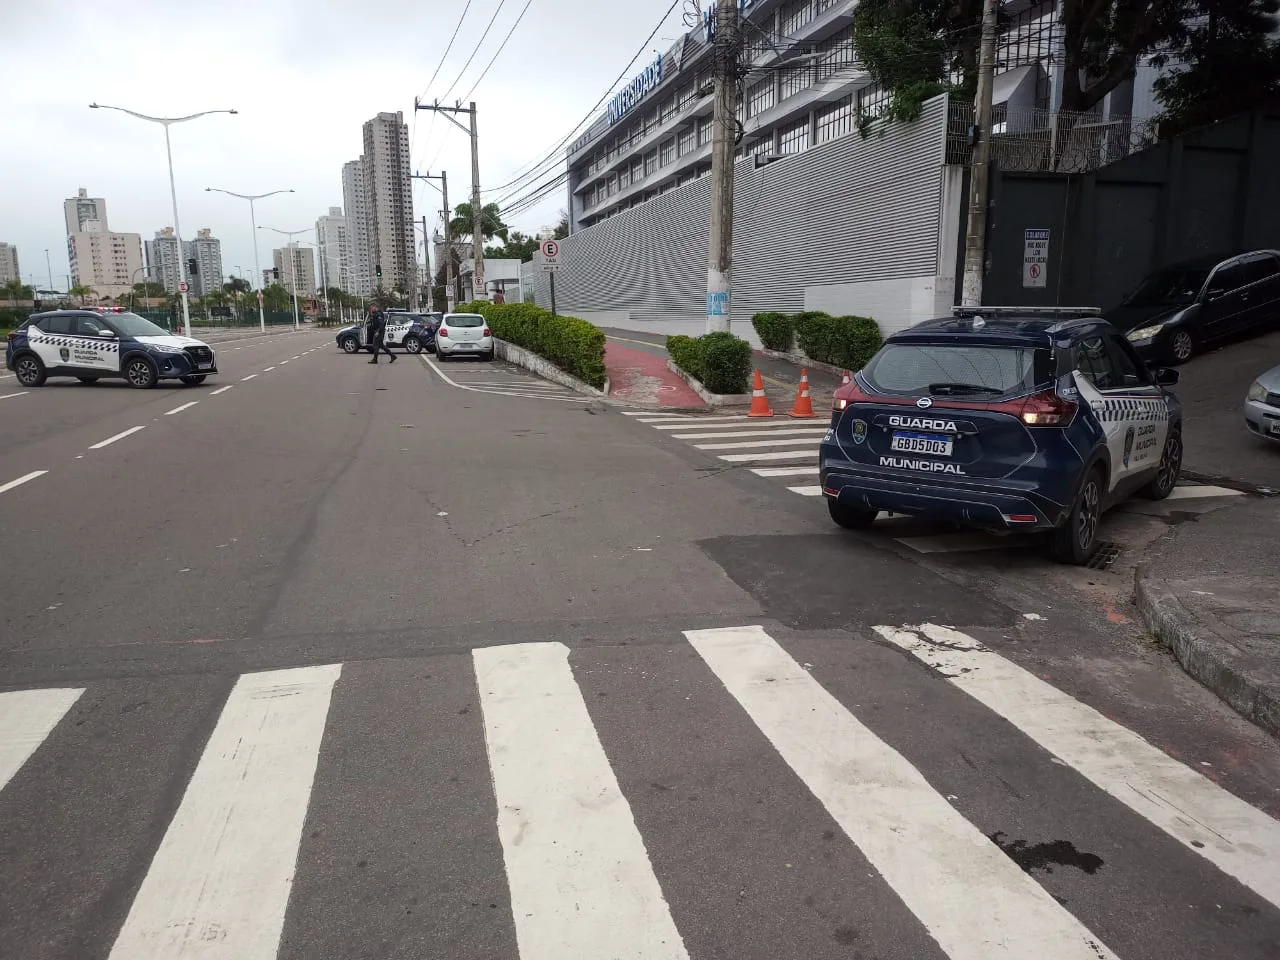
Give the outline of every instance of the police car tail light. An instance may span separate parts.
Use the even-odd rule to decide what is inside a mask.
[[[1015,415],[1026,425],[1038,427],[1060,427],[1068,425],[1074,417],[1077,409],[1077,404],[1060,396],[1053,390],[1046,390],[1021,399],[1004,403],[992,404],[990,409]]]
[[[839,412],[847,408],[850,404],[862,402],[871,402],[877,399],[874,395],[868,393],[861,388],[856,380],[852,380],[836,390],[833,399],[833,411]]]

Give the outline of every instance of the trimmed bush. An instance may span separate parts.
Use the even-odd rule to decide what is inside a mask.
[[[484,317],[495,337],[527,350],[549,361],[561,369],[594,387],[603,388],[605,379],[604,351],[606,339],[603,331],[582,319],[565,316],[554,316],[548,311],[529,303],[492,304],[488,301],[457,305],[454,312],[479,313]]]
[[[801,349],[809,358],[855,371],[862,368],[881,347],[882,338],[876,322],[872,318],[853,316],[834,317],[820,312],[806,312],[795,316],[796,337]]]
[[[763,345],[768,349],[787,353],[792,349],[795,333],[792,319],[789,315],[776,312],[764,312],[753,315],[751,322]]]
[[[716,332],[698,338],[676,335],[667,337],[667,351],[676,366],[700,382],[709,392],[717,394],[739,394],[748,392],[748,380],[751,368],[751,348],[749,343],[727,332]]]

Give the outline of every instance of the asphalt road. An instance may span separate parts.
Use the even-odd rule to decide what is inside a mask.
[[[830,525],[820,501],[678,437],[686,424],[580,401],[501,364],[445,364],[406,356],[373,369],[319,331],[219,346],[220,374],[198,389],[53,384],[0,402],[0,956],[20,958],[644,958],[1152,958],[1275,958],[1280,936],[1280,750],[1171,666],[1124,622],[1044,587],[1032,595],[975,589],[960,573],[918,561],[872,535],[843,534]]]

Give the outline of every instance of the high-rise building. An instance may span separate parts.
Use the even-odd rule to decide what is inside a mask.
[[[0,285],[15,280],[21,280],[18,257],[17,246],[6,242],[0,242]]]
[[[316,279],[315,262],[312,249],[291,242],[287,247],[273,250],[273,266],[279,273],[279,282],[286,290],[299,296],[313,296],[317,290]]]
[[[346,211],[349,255],[348,267],[349,283],[348,292],[361,296],[371,296],[374,286],[374,270],[370,258],[368,201],[366,175],[366,162],[364,157],[344,164],[342,172],[344,203]]]
[[[146,242],[147,278],[149,282],[161,284],[167,293],[177,293],[181,276],[178,261],[178,246],[175,231],[171,226],[155,232],[155,239]],[[187,258],[191,257],[191,245],[188,241],[183,243],[183,256]]]
[[[197,296],[203,296],[221,289],[224,282],[224,277],[220,245],[220,240],[212,236],[210,227],[198,230],[195,240],[183,243],[189,260],[195,260],[196,270],[190,273],[191,289]]]
[[[71,277],[74,284],[92,289],[100,297],[115,297],[128,293],[141,272],[143,260],[141,235],[134,233],[116,233],[109,230],[105,198],[89,198],[86,188],[79,188],[77,197],[68,199],[63,203]]]
[[[417,270],[413,217],[408,129],[401,112],[391,113],[383,112],[363,125],[364,154],[359,160],[344,166],[344,194],[350,192],[347,198],[349,223],[362,222],[366,237],[355,239],[367,253],[369,272],[367,283],[372,288],[412,290],[416,282]],[[352,202],[359,190],[359,180],[363,181],[363,211]]]
[[[318,250],[321,288],[335,287],[347,292],[354,292],[350,283],[350,249],[347,218],[343,215],[341,207],[330,207],[328,214],[319,218],[316,223],[317,246]]]

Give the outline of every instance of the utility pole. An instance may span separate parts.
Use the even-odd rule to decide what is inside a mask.
[[[442,171],[440,175],[424,174],[414,174],[412,178],[425,180],[435,186],[432,181],[439,179],[441,184],[438,188],[442,193],[446,268],[445,272],[446,282],[446,298],[447,312],[453,312],[456,305],[456,299],[457,295],[453,263],[453,249],[450,224],[452,213],[448,200],[447,179],[447,171]]]
[[[711,204],[706,312],[706,332],[731,331],[732,249],[734,183],[734,148],[736,136],[737,76],[740,46],[739,0],[718,0],[712,29],[714,86]]]
[[[975,123],[977,139],[972,153],[969,203],[961,304],[966,307],[980,306],[982,301],[986,254],[986,231],[989,188],[991,125],[997,23],[999,0],[984,0],[981,34],[980,56],[975,108]]]
[[[421,104],[415,98],[415,110],[431,110],[439,113],[471,137],[473,239],[473,298],[477,300],[487,300],[487,290],[484,276],[483,221],[480,200],[477,113],[476,103],[472,100],[465,109],[458,101],[453,107],[441,106],[437,101],[431,104]],[[469,128],[449,114],[469,114]]]

